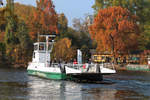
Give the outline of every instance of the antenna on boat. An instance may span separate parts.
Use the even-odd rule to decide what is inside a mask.
[[[38,33],[38,43],[39,41],[39,31]]]

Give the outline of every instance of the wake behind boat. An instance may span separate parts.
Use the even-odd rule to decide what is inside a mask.
[[[46,38],[46,42],[39,42],[34,43],[34,49],[33,53],[32,62],[30,62],[27,68],[28,73],[29,75],[33,75],[42,77],[50,79],[63,80],[69,79],[70,80],[90,80],[95,81],[93,80],[100,81],[103,79],[103,75],[113,74],[116,73],[115,68],[111,66],[112,68],[105,68],[106,65],[102,64],[75,64],[67,63],[69,64],[55,63],[49,63],[51,62],[50,55],[52,51],[54,43],[54,41],[53,39],[50,43],[49,40],[49,38],[53,38],[56,36],[54,35],[39,35]]]

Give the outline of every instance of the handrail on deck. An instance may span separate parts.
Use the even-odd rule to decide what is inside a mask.
[[[90,67],[90,69],[94,67],[96,68],[97,65],[101,67],[99,68],[109,68],[114,70],[115,69],[114,64],[110,63],[94,64],[87,64],[89,63],[83,64],[73,64],[69,63],[71,64],[63,64],[61,65],[65,66],[76,69],[88,69],[86,68]]]

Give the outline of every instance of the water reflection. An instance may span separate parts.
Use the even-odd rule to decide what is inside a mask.
[[[28,91],[27,88],[28,87],[27,82],[26,83],[27,78],[26,74],[24,70],[20,70],[8,69],[0,69],[0,100],[27,100]]]
[[[78,84],[73,82],[63,81],[48,80],[39,78],[31,77],[30,75],[29,79],[31,80],[28,85],[28,86],[31,90],[30,89],[29,94],[30,100],[36,100],[34,99],[38,100],[45,99],[60,100],[75,100],[79,99],[80,100],[81,96],[80,90],[81,92],[81,86]]]
[[[33,77],[29,77],[31,81],[29,82],[28,86],[31,90],[30,89],[29,94],[30,100],[40,100],[43,98],[47,100],[49,99],[54,100],[139,100],[143,99],[148,100],[149,97],[147,97],[138,93],[133,90],[129,90],[129,89],[126,90],[120,87],[115,86],[116,84],[120,84],[119,83],[107,84],[98,84],[82,83],[78,83],[65,81],[61,81],[47,80],[39,78]],[[122,89],[124,90],[121,90]]]
[[[149,77],[150,73],[136,73],[134,74],[130,72],[120,72],[116,75],[113,75],[104,77],[104,79],[108,79],[100,83],[79,83],[68,81],[63,81],[49,80],[37,77],[27,75],[26,70],[3,69],[0,69],[0,100],[150,100],[150,79]]]

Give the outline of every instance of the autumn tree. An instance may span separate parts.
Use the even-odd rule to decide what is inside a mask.
[[[54,45],[53,54],[52,52],[53,56],[52,58],[54,58],[52,59],[56,58],[58,62],[61,58],[61,60],[66,61],[70,61],[73,57],[74,59],[74,57],[76,53],[76,52],[71,46],[71,40],[68,39],[68,38],[64,38],[62,39],[55,43],[57,44]]]
[[[36,8],[34,6],[21,4],[19,3],[14,3],[14,14],[18,16],[18,19],[23,21],[27,24],[30,25],[30,23],[33,18],[33,13],[35,12]]]
[[[0,32],[5,31],[6,21],[5,14],[6,8],[0,8]]]
[[[143,23],[147,22],[150,18],[149,14],[150,15],[149,9],[150,11],[150,7],[149,4],[150,6],[150,1],[148,0],[95,0],[95,3],[92,7],[95,11],[96,14],[99,10],[100,9],[102,9],[115,6],[120,6],[129,10],[132,14],[136,14],[139,18],[139,22],[142,23]]]
[[[15,17],[13,13],[13,6],[14,8],[13,4],[13,0],[6,0],[7,2],[6,7],[4,7],[0,8],[0,31],[4,31],[7,23],[7,17],[11,17],[9,16],[14,17]]]
[[[102,9],[114,6],[120,6],[124,8],[127,8],[132,14],[136,14],[137,17],[138,15],[138,20],[137,20],[139,24],[139,26],[143,34],[142,33],[139,39],[139,44],[140,48],[139,49],[141,50],[150,49],[150,44],[149,46],[150,42],[150,16],[149,17],[150,13],[150,5],[149,7],[150,3],[150,0],[95,0],[95,4],[91,7],[95,10],[95,16],[98,13],[99,9]]]
[[[136,16],[131,14],[126,8],[118,7],[108,7],[110,8],[106,8],[101,10],[100,9],[97,15],[94,20],[94,22],[89,28],[90,34],[91,32],[92,39],[95,39],[97,42],[97,50],[100,51],[106,51],[113,52],[114,56],[119,53],[126,53],[130,51],[134,50],[138,47],[138,43],[137,39],[140,33],[139,30],[139,28],[136,22]]]
[[[54,8],[56,7],[54,6],[52,1],[50,0],[37,0],[37,8],[35,12],[34,13],[33,19],[29,20],[31,21],[31,26],[30,26],[31,28],[30,35],[33,40],[35,40],[38,33],[43,34],[47,34],[58,33],[57,24],[58,17],[56,13]]]

